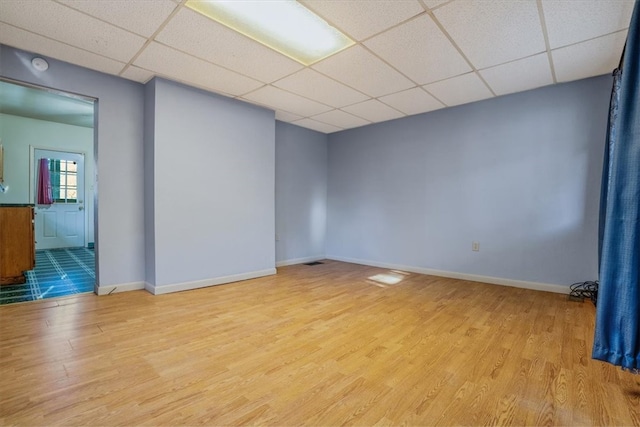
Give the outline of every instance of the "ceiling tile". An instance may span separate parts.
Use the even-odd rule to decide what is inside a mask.
[[[356,45],[324,60],[311,67],[341,82],[373,97],[377,97],[415,86],[411,81],[376,57],[361,46]]]
[[[618,66],[626,38],[627,31],[625,30],[620,32],[581,43],[568,46],[552,51],[552,58],[554,65],[557,79],[560,83],[604,74],[609,74]]]
[[[146,83],[154,77],[154,73],[150,71],[133,66],[129,66],[125,71],[119,75],[124,78],[142,83]]]
[[[424,84],[461,74],[472,70],[468,64],[428,15],[423,15],[377,36],[364,43],[370,49],[401,72],[419,84]]]
[[[459,105],[493,97],[493,95],[479,77],[474,73],[469,73],[464,75],[459,76],[446,80],[434,83],[424,86],[424,88],[447,105],[450,106]]]
[[[543,0],[542,3],[550,46],[552,49],[568,45],[628,28],[634,4],[634,0],[565,0],[561,1],[555,0]]]
[[[0,21],[4,22],[31,32],[123,62],[128,62],[139,50],[145,42],[144,38],[108,24],[62,5],[46,0],[30,1],[0,1]]]
[[[344,0],[340,1],[330,0],[304,0],[303,4],[356,40],[360,41],[389,28],[411,17],[424,12],[423,8],[417,0],[396,0],[392,2],[376,2],[374,7],[368,2],[360,0]]]
[[[312,119],[325,123],[338,127],[345,129],[363,126],[369,124],[369,122],[361,118],[345,112],[340,110],[333,110],[328,112],[317,115],[312,117]]]
[[[532,55],[546,50],[538,9],[535,0],[506,1],[502,0],[466,0],[450,3],[434,11],[435,16],[443,26],[458,46],[477,69],[485,68]]]
[[[543,53],[538,55],[479,71],[481,75],[497,95],[502,95],[531,89],[547,85],[553,84],[553,80],[547,53]]]
[[[331,110],[331,107],[319,103],[271,86],[265,86],[241,97],[242,98],[271,108],[274,110],[282,110],[295,113],[304,116],[310,116]]]
[[[151,37],[177,6],[173,1],[167,0],[156,0],[152,1],[144,0],[103,0],[99,1],[91,0],[59,0],[59,2],[93,16],[109,23],[120,27],[145,37]]]
[[[404,116],[403,114],[377,100],[372,99],[364,102],[343,108],[346,111],[372,122],[381,122],[387,120],[395,119]]]
[[[291,122],[302,119],[303,117],[296,114],[291,113],[282,111],[276,111],[275,114],[275,118],[278,120],[286,122]]]
[[[423,2],[426,6],[427,8],[432,9],[450,1],[453,1],[451,0],[423,0]]]
[[[139,82],[146,82],[156,74],[197,87],[236,97],[275,110],[279,120],[312,124],[325,130],[358,126],[364,120],[376,122],[442,108],[441,102],[453,105],[551,84],[550,65],[554,67],[558,80],[563,82],[608,73],[617,65],[635,0],[370,0],[300,0],[329,21],[363,42],[307,67],[183,6],[185,0],[0,0],[0,43]],[[543,12],[553,63],[545,52],[540,19]],[[157,38],[147,47],[145,38],[162,28]],[[137,58],[133,65],[126,66],[133,58]]]
[[[408,115],[418,114],[446,107],[442,103],[420,88],[413,88],[408,90],[396,93],[379,98],[379,100],[392,107]]]
[[[304,118],[306,119],[299,120],[293,123],[293,124],[297,125],[323,133],[331,133],[343,130],[342,129],[331,125],[319,122],[308,118]]]
[[[41,36],[0,22],[0,44],[11,46],[28,51],[37,53],[46,52],[46,56],[102,72],[116,75],[124,68],[125,63],[120,62],[56,41]]]
[[[269,83],[301,69],[302,65],[271,49],[266,47],[231,29],[187,8],[183,8],[178,12],[158,35],[156,40],[182,51],[264,82]]]
[[[175,80],[187,83],[224,94],[241,95],[262,86],[262,83],[194,57],[154,42],[147,46],[134,63],[134,65],[158,73]]]
[[[296,73],[274,83],[274,85],[292,92],[337,108],[363,101],[370,98],[369,97],[342,84],[311,69],[304,69]]]

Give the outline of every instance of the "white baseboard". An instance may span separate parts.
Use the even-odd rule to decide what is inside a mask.
[[[312,256],[308,257],[292,259],[280,261],[276,262],[276,267],[282,267],[286,266],[299,264],[311,262],[318,261],[326,258],[325,255],[315,255],[317,256]]]
[[[394,264],[358,259],[327,255],[326,259],[358,264],[377,267],[399,270],[421,274],[465,280],[527,289],[564,294],[569,294],[570,290],[569,286],[536,282],[525,281],[495,277],[478,275],[446,271]]]
[[[274,268],[246,273],[195,281],[163,285],[155,285],[148,283],[144,283],[144,289],[153,294],[157,295],[188,290],[234,282],[256,278],[276,274],[276,269]]]
[[[94,292],[99,296],[128,291],[139,290],[145,289],[145,282],[132,282],[123,284],[100,286],[94,285]]]

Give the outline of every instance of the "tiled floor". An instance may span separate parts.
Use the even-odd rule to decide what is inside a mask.
[[[93,249],[83,248],[43,250],[36,251],[36,269],[26,272],[27,283],[19,285],[8,285],[0,286],[0,305],[5,304],[43,299],[88,292],[93,292],[95,280],[95,255]]]

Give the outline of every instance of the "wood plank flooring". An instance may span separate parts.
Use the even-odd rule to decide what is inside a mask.
[[[562,295],[413,274],[403,275],[401,283],[385,287],[369,278],[389,270],[331,261],[322,265],[281,267],[275,276],[174,294],[153,296],[141,290],[100,297],[90,295],[0,307],[0,424],[39,425],[371,425],[640,425],[640,378],[590,358],[595,310],[592,304],[571,302]]]

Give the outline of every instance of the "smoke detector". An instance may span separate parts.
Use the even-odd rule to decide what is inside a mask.
[[[40,71],[46,71],[49,67],[49,66],[48,62],[44,59],[39,57],[34,57],[31,62],[33,67],[37,70]]]

